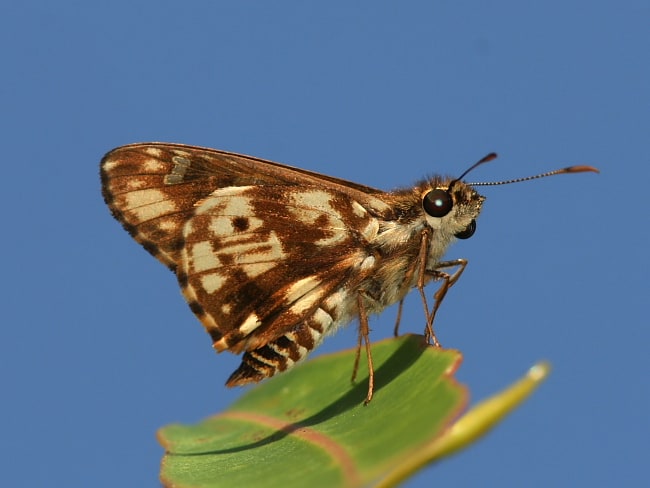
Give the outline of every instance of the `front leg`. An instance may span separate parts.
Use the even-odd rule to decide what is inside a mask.
[[[433,323],[437,312],[448,291],[457,281],[465,269],[468,263],[467,259],[458,259],[454,260],[438,262],[433,270],[426,270],[426,274],[436,280],[443,280],[443,282],[434,295],[434,303],[433,310],[428,315],[428,308],[425,301],[425,313],[427,313],[427,322],[424,335],[427,341],[437,347],[441,346],[433,330]],[[458,268],[451,274],[441,270],[454,267]],[[418,282],[418,287],[423,298],[425,300],[423,290]]]

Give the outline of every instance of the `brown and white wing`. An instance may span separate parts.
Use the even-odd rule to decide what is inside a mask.
[[[326,187],[346,194],[373,214],[392,218],[392,209],[379,197],[384,193],[379,190],[344,180],[252,157],[206,148],[166,143],[141,143],[119,147],[106,154],[101,163],[101,176],[103,196],[113,215],[135,239],[153,255],[173,270],[177,267],[180,252],[183,248],[183,227],[194,212],[197,203],[219,188],[265,185]]]
[[[373,270],[374,258],[370,243],[378,231],[379,223],[360,205],[345,194],[322,188],[298,186],[260,186],[230,187],[217,190],[202,201],[184,228],[184,248],[180,260],[182,266],[178,271],[179,280],[189,304],[213,338],[217,350],[230,350],[235,353],[258,348],[298,326],[319,307],[332,292],[347,285],[352,287]]]
[[[379,228],[378,219],[391,217],[391,209],[382,199],[379,190],[267,161],[217,150],[161,143],[120,146],[102,159],[101,172],[104,197],[113,214],[133,237],[162,262],[175,271],[190,306],[212,336],[216,349],[236,352],[258,348],[289,331],[317,309],[324,298],[340,287],[354,284],[372,270],[374,259],[369,244]]]

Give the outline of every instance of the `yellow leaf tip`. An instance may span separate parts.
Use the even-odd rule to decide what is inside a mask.
[[[550,374],[551,370],[551,366],[549,362],[545,361],[541,361],[530,368],[527,374],[528,378],[536,382],[540,382],[544,380]]]

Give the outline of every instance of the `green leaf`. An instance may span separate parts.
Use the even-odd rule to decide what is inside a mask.
[[[481,435],[524,398],[541,380],[526,383],[519,395],[505,395],[491,401],[500,407],[471,412],[450,428],[467,402],[467,390],[451,378],[462,357],[458,351],[438,349],[425,344],[422,336],[406,335],[399,338],[373,343],[372,350],[375,367],[375,396],[368,406],[363,405],[367,389],[367,369],[362,359],[357,383],[351,386],[350,379],[355,350],[351,350],[318,358],[254,387],[224,412],[193,426],[171,425],[159,430],[159,440],[166,450],[162,465],[161,479],[166,486],[182,487],[305,486],[394,486],[423,466],[462,447]]]

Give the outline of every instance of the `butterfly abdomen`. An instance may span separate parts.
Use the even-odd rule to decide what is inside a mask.
[[[338,314],[336,309],[329,309],[329,313],[324,310],[327,306],[318,307],[307,319],[281,336],[258,348],[245,352],[242,358],[242,362],[238,369],[231,375],[226,383],[229,387],[241,385],[258,381],[289,369],[296,363],[306,358],[309,353],[318,346],[324,337],[335,330],[343,321],[336,318]]]

